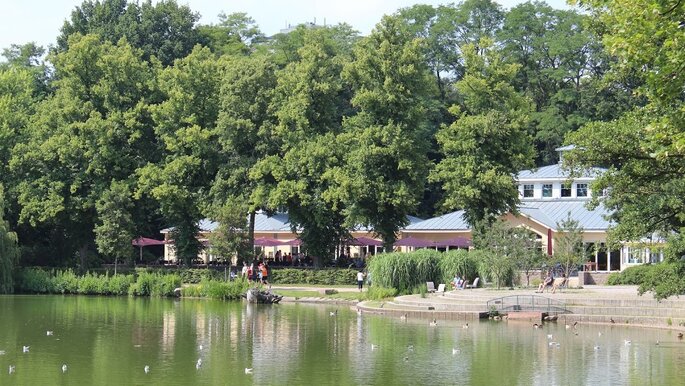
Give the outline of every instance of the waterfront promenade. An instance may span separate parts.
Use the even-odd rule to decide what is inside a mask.
[[[519,289],[505,289],[483,288],[454,291],[449,291],[443,294],[419,294],[399,296],[391,300],[379,301],[347,302],[363,312],[382,314],[397,317],[411,317],[431,319],[477,319],[480,313],[488,311],[487,301],[508,296],[519,296],[523,297],[538,296],[563,304],[568,313],[559,314],[558,322],[571,324],[576,322],[583,323],[643,326],[653,328],[667,328],[685,331],[685,298],[673,297],[659,302],[649,293],[638,295],[637,286],[596,286],[592,285],[579,289],[566,289],[555,293],[545,292],[541,294],[535,293],[535,288]],[[323,295],[319,297],[290,298],[285,301],[333,303],[346,303],[332,299],[327,299]],[[305,289],[309,291],[315,290],[323,293],[326,287],[314,288],[310,287],[300,288],[296,286],[274,285],[274,289]],[[352,287],[335,287],[338,292],[357,291]]]

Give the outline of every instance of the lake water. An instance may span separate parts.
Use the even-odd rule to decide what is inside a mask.
[[[576,329],[550,323],[537,330],[529,323],[501,322],[470,322],[467,330],[460,321],[439,322],[436,328],[423,319],[404,320],[377,315],[362,315],[340,306],[336,316],[329,315],[336,307],[303,304],[251,305],[240,302],[71,296],[0,296],[0,385],[418,385],[557,385],[676,385],[685,383],[685,344],[672,331],[606,326],[579,325]],[[27,353],[22,352],[23,346],[30,346]],[[14,373],[9,373],[9,365],[14,366]]]

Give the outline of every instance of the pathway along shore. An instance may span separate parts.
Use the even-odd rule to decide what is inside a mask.
[[[637,286],[587,286],[581,289],[565,289],[561,292],[536,294],[534,289],[502,289],[482,288],[447,292],[443,294],[408,295],[400,296],[388,301],[364,301],[360,303],[321,298],[284,298],[284,301],[313,302],[332,304],[349,304],[362,312],[381,314],[396,317],[439,319],[477,320],[481,313],[489,311],[487,304],[489,300],[509,296],[519,296],[523,298],[538,296],[551,299],[562,304],[570,312],[559,315],[557,322],[571,324],[576,322],[583,323],[624,325],[654,328],[664,328],[685,331],[685,299],[675,297],[657,302],[650,293],[638,295]],[[274,285],[274,289],[304,289],[296,286]],[[351,288],[335,288],[339,291],[357,291]],[[326,287],[306,289],[323,291]]]

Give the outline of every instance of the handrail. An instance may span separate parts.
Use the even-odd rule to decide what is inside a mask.
[[[565,303],[558,300],[536,295],[511,295],[508,296],[492,299],[487,302],[488,311],[495,310],[499,312],[516,312],[533,311],[559,314],[560,313],[571,313],[566,307]]]

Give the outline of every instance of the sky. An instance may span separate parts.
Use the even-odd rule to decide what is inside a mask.
[[[393,13],[398,9],[420,3],[436,5],[456,2],[456,0],[344,0],[222,0],[176,0],[180,4],[186,4],[194,11],[201,15],[200,24],[212,24],[218,21],[217,15],[222,11],[226,13],[245,12],[254,19],[266,35],[274,35],[289,24],[294,25],[306,22],[314,22],[319,25],[346,22],[366,36],[383,15]],[[61,27],[73,10],[83,2],[82,0],[0,0],[0,49],[7,48],[12,44],[24,44],[32,41],[45,47],[55,43]],[[564,0],[546,0],[553,8],[569,9]],[[518,0],[498,0],[499,4],[508,9],[524,1]]]

